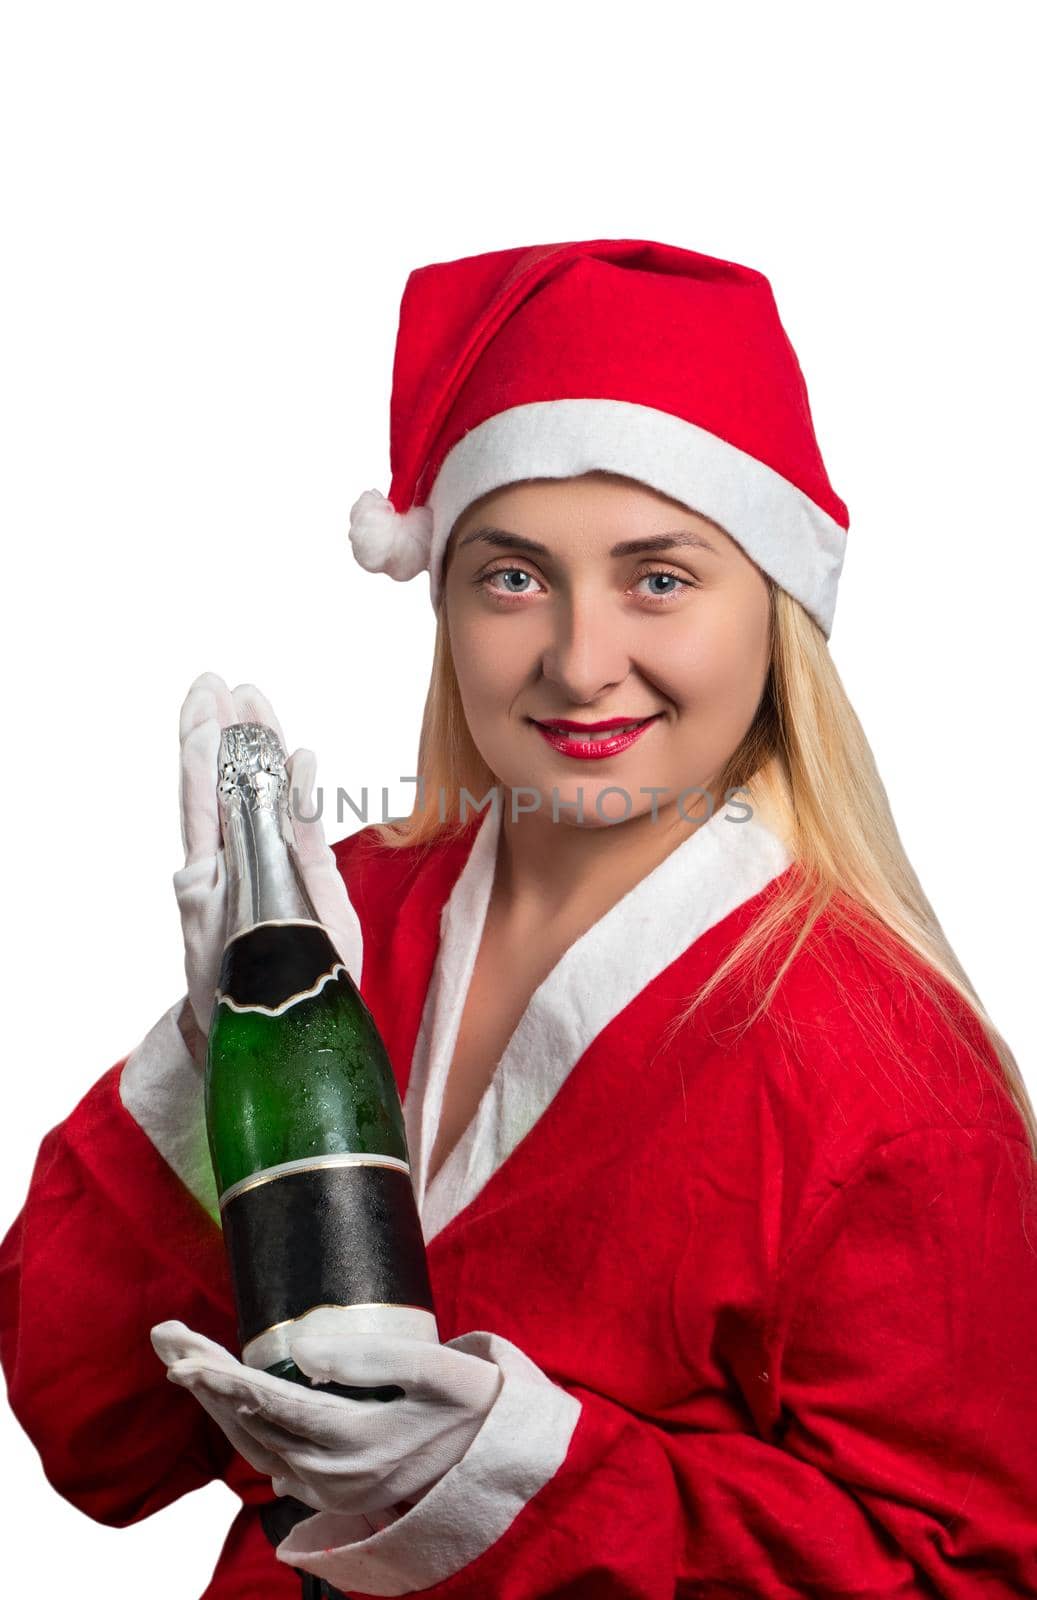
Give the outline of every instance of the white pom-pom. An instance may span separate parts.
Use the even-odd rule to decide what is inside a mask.
[[[397,512],[389,499],[372,488],[361,493],[350,512],[349,538],[355,558],[368,571],[385,573],[399,581],[407,581],[428,568],[433,526],[433,514],[430,506],[416,506],[404,513]]]

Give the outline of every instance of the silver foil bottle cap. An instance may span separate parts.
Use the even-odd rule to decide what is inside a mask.
[[[289,847],[295,843],[289,800],[289,785],[285,752],[277,734],[263,723],[243,722],[222,729],[218,757],[217,792],[229,885],[228,937],[268,920],[319,920],[290,857]]]
[[[240,805],[250,810],[264,809],[281,818],[287,808],[288,786],[285,751],[276,733],[266,725],[250,722],[232,724],[222,730],[218,758],[217,796],[220,807],[234,809]]]

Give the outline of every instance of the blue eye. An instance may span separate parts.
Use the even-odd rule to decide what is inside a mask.
[[[509,581],[498,587],[492,580],[499,578],[506,580],[514,579],[538,582],[527,570],[515,565],[491,569],[474,580],[475,586],[485,589],[498,596],[514,595],[519,596],[532,592],[529,587],[519,587]],[[683,590],[699,587],[698,582],[672,571],[663,569],[654,569],[640,575],[635,581],[635,585],[651,579],[668,579],[673,587],[647,594],[646,598],[657,604],[664,605],[668,603]]]
[[[698,584],[695,580],[682,576],[675,572],[662,569],[654,569],[641,575],[637,582],[645,582],[651,579],[666,579],[671,581],[674,586],[662,592],[656,591],[648,595],[651,600],[665,604],[669,602],[684,589],[698,588]]]
[[[493,593],[499,594],[523,594],[530,591],[508,586],[503,588],[499,588],[491,584],[491,580],[498,577],[510,577],[515,576],[528,579],[533,576],[523,569],[515,566],[497,568],[480,576],[476,581],[477,586],[486,587]]]
[[[641,581],[647,581],[653,579],[661,579],[668,580],[674,584],[679,585],[679,581],[674,574],[662,572],[654,572],[646,575]],[[663,591],[655,591],[655,598],[663,598],[667,595],[675,591],[671,588]]]

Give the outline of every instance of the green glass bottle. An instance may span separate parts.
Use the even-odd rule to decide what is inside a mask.
[[[217,788],[228,886],[227,935],[208,1040],[205,1086],[207,1128],[237,1314],[242,1361],[294,1381],[310,1383],[290,1358],[289,1339],[295,1332],[376,1332],[434,1339],[438,1337],[423,1241],[412,1185],[400,1100],[387,1052],[368,1008],[312,906],[289,854],[290,821],[284,751],[275,733],[259,723],[238,723],[222,731]],[[402,1391],[321,1384],[320,1388],[359,1397],[389,1399]]]

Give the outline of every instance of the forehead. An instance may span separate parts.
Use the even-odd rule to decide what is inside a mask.
[[[449,545],[472,544],[474,536],[487,529],[561,547],[577,537],[582,544],[611,545],[618,540],[679,530],[699,533],[703,548],[719,549],[732,541],[718,525],[692,509],[638,481],[609,473],[596,471],[567,479],[524,479],[485,494],[468,506],[455,522]]]

